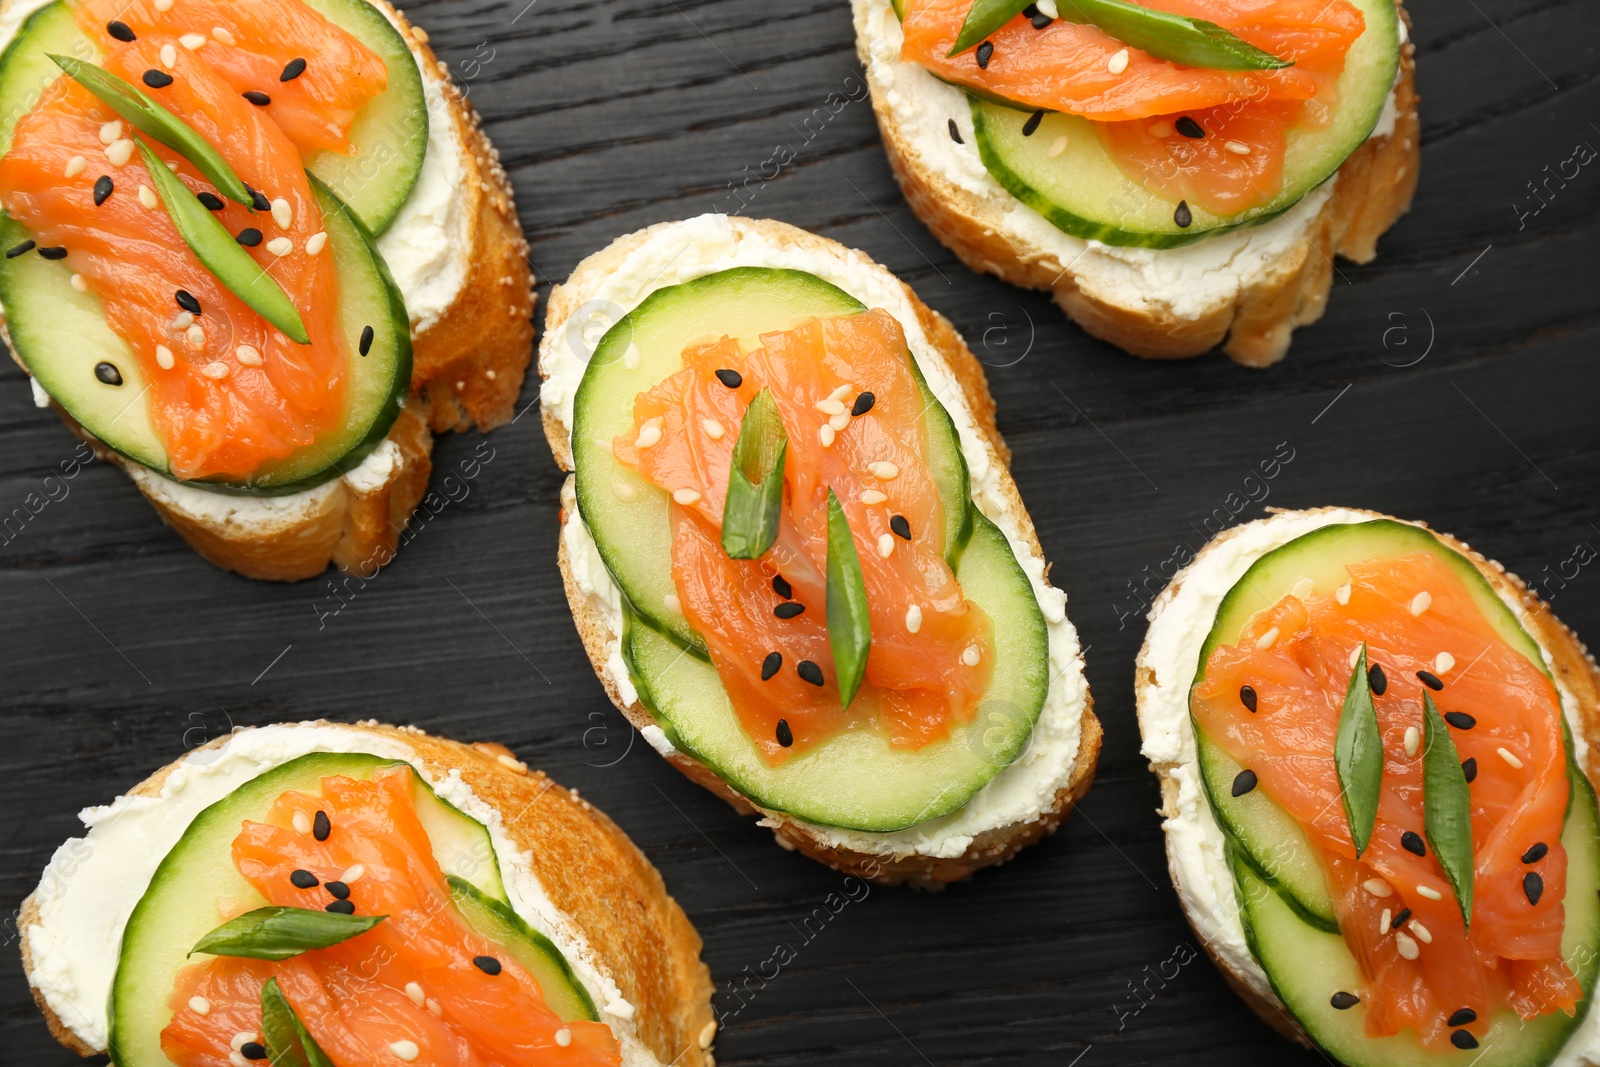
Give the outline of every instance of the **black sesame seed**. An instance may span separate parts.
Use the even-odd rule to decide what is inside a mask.
[[[257,90],[249,90],[242,93],[242,96],[249,102],[256,106],[268,106],[271,102],[271,98],[267,93]]]
[[[1463,1029],[1452,1030],[1450,1040],[1452,1045],[1458,1049],[1469,1050],[1479,1048],[1479,1042],[1470,1032]]]
[[[1258,698],[1254,689],[1248,685],[1244,685],[1240,687],[1239,695],[1241,702],[1251,714],[1256,712],[1258,707]]]
[[[1476,726],[1476,718],[1464,712],[1452,711],[1444,713],[1443,719],[1452,726],[1462,730],[1470,730]]]
[[[118,368],[113,363],[103,361],[96,364],[94,371],[95,376],[101,383],[113,386],[121,386],[124,380]]]
[[[248,247],[253,247],[260,244],[263,236],[260,230],[252,227],[244,229],[237,235],[236,239],[239,244]]]
[[[742,375],[738,371],[731,369],[719,369],[714,373],[718,380],[726,387],[732,389],[738,389],[742,384]]]
[[[1393,930],[1398,929],[1411,919],[1413,913],[1410,908],[1404,908],[1393,918],[1390,929]]]
[[[1045,114],[1045,110],[1041,108],[1034,111],[1022,126],[1021,132],[1024,137],[1029,137],[1037,130]]]
[[[500,961],[494,957],[485,955],[474,956],[472,961],[475,966],[486,974],[493,976],[500,974],[502,969]]]
[[[363,329],[359,339],[358,347],[358,351],[361,356],[366,356],[370,351],[374,338],[374,330],[372,326],[366,325]]]
[[[948,128],[951,139],[958,144],[964,144],[964,140],[961,135],[960,131],[954,118],[948,119]]]
[[[793,593],[793,589],[789,582],[782,577],[780,573],[772,578],[771,586],[775,593],[786,600],[792,599]]]
[[[246,188],[252,199],[251,207],[257,211],[271,211],[271,204],[268,198],[261,192],[252,188],[247,185]]]
[[[223,210],[225,205],[221,198],[212,193],[206,191],[202,191],[195,194],[200,203],[212,212]]]
[[[767,681],[774,677],[781,668],[783,660],[782,653],[774,651],[767,655],[763,661],[761,671],[761,681]]]
[[[331,823],[325,811],[318,810],[313,821],[313,835],[316,840],[321,841],[327,840],[331,832]]]
[[[985,41],[978,46],[976,53],[976,59],[978,66],[982,69],[986,69],[994,50],[993,42]]]
[[[349,898],[351,891],[349,886],[345,883],[341,881],[331,881],[326,883],[324,887],[328,893],[337,899],[344,900]]]
[[[172,76],[162,71],[152,68],[145,71],[142,76],[142,80],[145,85],[152,88],[164,88],[171,85],[174,80]]]
[[[96,181],[93,187],[93,198],[95,206],[101,206],[114,190],[113,180],[108,176],[102,175]]]
[[[805,609],[803,604],[792,602],[785,602],[774,607],[773,612],[776,617],[787,620],[800,615]]]
[[[807,660],[802,660],[797,667],[797,673],[805,681],[820,688],[824,683],[824,678],[820,667],[814,662]]]
[[[298,77],[306,70],[307,62],[304,58],[297,57],[287,63],[280,74],[280,82],[288,82]]]
[[[1386,692],[1387,684],[1387,677],[1380,664],[1373,663],[1369,668],[1368,675],[1369,686],[1373,694],[1381,696]]]
[[[1236,798],[1247,794],[1254,790],[1259,782],[1254,770],[1244,769],[1236,776],[1231,786],[1231,795]]]
[[[1173,217],[1175,224],[1182,228],[1187,228],[1193,223],[1193,214],[1186,200],[1180,200],[1174,212]]]
[[[869,412],[875,404],[875,395],[869,391],[864,391],[859,394],[854,402],[850,413],[854,417],[859,417]]]
[[[1478,770],[1476,758],[1470,757],[1461,764],[1465,780],[1469,783],[1473,782],[1477,774]]]
[[[1404,831],[1401,836],[1401,846],[1407,851],[1419,857],[1426,856],[1427,851],[1425,842],[1420,835],[1412,831]]]
[[[260,1060],[268,1058],[268,1053],[265,1047],[259,1042],[252,1041],[242,1044],[238,1051],[246,1060]]]
[[[1358,996],[1344,991],[1339,991],[1332,995],[1330,1002],[1331,1006],[1337,1010],[1347,1010],[1360,1002]]]
[[[784,748],[791,747],[794,741],[792,731],[786,719],[780,718],[777,724],[775,733],[777,742]]]
[[[1443,681],[1433,674],[1425,670],[1420,670],[1415,673],[1425,686],[1434,691],[1441,691],[1444,687]]]
[[[1478,1015],[1472,1008],[1461,1008],[1449,1016],[1446,1025],[1453,1028],[1465,1026],[1477,1021]]]
[[[1198,122],[1188,116],[1182,116],[1174,124],[1177,131],[1184,136],[1193,139],[1198,139],[1205,137],[1205,131]]]
[[[182,309],[195,315],[200,315],[202,311],[200,301],[185,289],[178,289],[175,293],[175,301]]]
[[[124,42],[132,42],[137,39],[135,33],[125,22],[118,20],[113,20],[107,23],[107,31],[114,39]]]
[[[325,906],[324,910],[328,912],[349,915],[355,913],[355,907],[354,903],[348,900],[336,900]]]
[[[315,875],[305,869],[297,869],[290,873],[290,881],[298,889],[309,889],[317,886],[320,882]]]
[[[56,261],[64,259],[67,255],[67,249],[63,246],[51,246],[47,247],[39,247],[38,254],[42,257],[48,260]]]
[[[36,242],[30,239],[22,242],[8,249],[5,254],[7,259],[11,259],[24,254],[36,247]]]
[[[1544,883],[1540,874],[1530,871],[1524,877],[1522,883],[1523,889],[1530,905],[1537,905],[1544,890]]]
[[[1542,841],[1532,846],[1525,852],[1521,855],[1521,861],[1525,864],[1529,864],[1537,862],[1545,857],[1548,853],[1548,845]]]
[[[1035,29],[1043,29],[1049,26],[1054,20],[1048,16],[1041,13],[1031,16],[1031,23]]]
[[[909,541],[912,536],[910,526],[908,520],[902,515],[896,514],[891,517],[889,525],[893,533],[905,540]]]

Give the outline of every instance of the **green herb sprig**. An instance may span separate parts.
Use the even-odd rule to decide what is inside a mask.
[[[307,951],[329,947],[371,930],[387,917],[382,915],[350,915],[319,910],[277,906],[268,906],[242,914],[207,933],[190,951],[213,955],[279,961],[291,958]]]
[[[826,625],[840,693],[841,707],[848,707],[855,698],[863,681],[871,642],[870,618],[863,572],[849,523],[831,487],[828,494],[828,538],[826,596]]]
[[[1472,835],[1470,790],[1453,739],[1430,694],[1423,690],[1424,717],[1423,794],[1425,830],[1429,846],[1455,891],[1465,925],[1470,926],[1474,889],[1474,847]]]
[[[771,547],[778,533],[783,490],[783,480],[788,438],[770,390],[763,388],[746,409],[731,459],[728,486],[723,512],[721,543],[728,556],[735,559],[758,559]]]
[[[1368,677],[1367,646],[1362,643],[1348,685],[1341,712],[1335,747],[1335,757],[1343,804],[1358,859],[1368,846],[1373,832],[1378,807],[1384,759],[1383,749]]]

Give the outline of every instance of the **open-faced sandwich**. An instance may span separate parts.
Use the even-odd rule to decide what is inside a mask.
[[[1453,538],[1369,511],[1331,509],[1282,513],[1232,529],[1211,542],[1157,599],[1137,669],[1136,693],[1145,753],[1161,779],[1169,866],[1185,911],[1219,968],[1267,1023],[1345,1064],[1373,1067],[1451,1063],[1538,1067],[1600,1060],[1600,1033],[1590,1005],[1600,958],[1600,831],[1593,785],[1600,676],[1583,646],[1518,579]]]
[[[531,294],[526,252],[507,180],[471,109],[418,31],[382,0],[7,0],[0,8],[0,292],[6,339],[36,395],[128,474],[168,523],[213,563],[254,577],[289,580],[316,575],[331,562],[365,574],[387,562],[428,481],[432,430],[498,425],[509,419],[531,351]]]
[[[1392,0],[853,0],[858,44],[890,161],[913,210],[969,266],[1022,286],[1045,290],[1089,332],[1142,357],[1190,357],[1219,344],[1238,362],[1262,367],[1283,358],[1295,326],[1315,321],[1325,309],[1336,254],[1363,263],[1374,257],[1377,240],[1409,205],[1418,175],[1418,124],[1405,16]]]
[[[563,486],[559,559],[580,636],[610,697],[656,749],[687,775],[772,827],[781,844],[880,882],[944,883],[1006,859],[1056,826],[1090,783],[1100,742],[1077,641],[1010,473],[982,369],[953,328],[885,269],[853,250],[782,223],[709,215],[635,232],[585,260],[551,296],[540,356],[545,431],[559,464],[572,473]]]
[[[33,992],[58,1040],[84,1055],[105,1052],[118,1067],[199,1067],[517,1064],[582,1067],[710,1066],[715,1027],[699,938],[649,862],[605,815],[493,744],[462,745],[407,728],[322,722],[241,730],[185,755],[107,806],[83,812],[88,832],[59,848],[19,915],[23,960]]]

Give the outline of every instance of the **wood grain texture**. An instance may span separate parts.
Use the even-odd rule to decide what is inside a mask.
[[[492,433],[441,438],[429,498],[395,564],[368,583],[263,586],[213,571],[160,524],[125,477],[92,462],[68,481],[44,481],[74,456],[74,441],[51,413],[34,410],[19,371],[0,362],[0,710],[8,743],[0,754],[0,908],[11,915],[83,806],[105,801],[181,751],[237,724],[327,716],[408,721],[459,740],[499,739],[609,813],[647,853],[703,934],[725,1024],[716,1047],[720,1064],[1062,1064],[1323,1063],[1260,1025],[1202,958],[1181,964],[1194,942],[1164,871],[1156,783],[1138,753],[1131,666],[1165,563],[1263,505],[1349,504],[1416,518],[1455,533],[1543,589],[1566,624],[1600,642],[1600,566],[1567,564],[1580,542],[1600,547],[1600,431],[1594,417],[1600,332],[1600,170],[1548,180],[1580,141],[1600,148],[1600,87],[1587,6],[1578,0],[1412,2],[1423,125],[1423,173],[1414,206],[1364,268],[1340,263],[1327,316],[1297,334],[1291,359],[1261,374],[1214,355],[1172,366],[1143,364],[1086,337],[1043,298],[969,273],[924,232],[901,201],[879,145],[842,0],[451,0],[408,8],[469,91],[511,175],[542,288],[618,235],[651,223],[721,208],[781,218],[860,248],[898,273],[961,330],[986,367],[1018,480],[1083,640],[1106,739],[1096,785],[1066,828],[1004,868],[933,896],[857,887],[798,856],[671,770],[629,732],[594,680],[568,616],[554,561],[559,477],[533,414]],[[52,1043],[29,999],[12,943],[0,952],[0,1061],[49,1066],[78,1062]],[[761,177],[781,144],[794,162]],[[1544,208],[1538,207],[1526,183],[1550,181]],[[795,958],[768,977],[780,943]]]

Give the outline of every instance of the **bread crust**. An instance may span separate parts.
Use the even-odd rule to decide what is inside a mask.
[[[428,46],[428,36],[385,0],[369,0],[390,14],[415,54],[424,77],[444,91],[464,176],[458,189],[469,224],[466,279],[449,307],[422,330],[413,325],[413,365],[410,400],[386,439],[396,444],[400,457],[384,483],[373,488],[340,478],[332,491],[295,494],[299,509],[281,508],[259,522],[235,515],[222,522],[184,510],[161,492],[161,481],[132,461],[103,446],[52,404],[78,435],[96,447],[97,454],[131,476],[158,515],[200,555],[216,566],[259,580],[296,581],[320,575],[332,563],[365,579],[394,557],[405,525],[425,492],[431,466],[432,431],[490,430],[510,421],[532,352],[534,295],[526,242],[514,207],[512,187],[477,113]]]
[[[1154,359],[1187,358],[1221,345],[1238,363],[1263,368],[1284,358],[1295,327],[1317,321],[1326,307],[1336,254],[1362,264],[1374,258],[1377,239],[1408,209],[1418,178],[1420,153],[1412,42],[1408,38],[1401,48],[1400,75],[1395,88],[1396,120],[1392,134],[1369,139],[1341,165],[1332,194],[1291,246],[1260,279],[1193,316],[1179,317],[1168,308],[1127,306],[1079,285],[1081,274],[1052,255],[1015,245],[1005,234],[1003,215],[1019,204],[1012,198],[994,204],[960,187],[923,154],[910,131],[896,121],[877,64],[899,62],[897,56],[879,56],[864,33],[857,36],[858,53],[867,70],[873,104],[890,164],[909,205],[935,236],[973,270],[996,275],[1016,286],[1046,291],[1086,331],[1137,356]],[[1398,13],[1409,28],[1409,19],[1402,7]]]
[[[1553,673],[1573,696],[1579,711],[1578,732],[1587,739],[1600,738],[1600,670],[1590,652],[1574,633],[1557,619],[1549,607],[1517,576],[1453,536],[1433,530],[1423,522],[1396,518],[1379,512],[1324,507],[1289,513],[1309,515],[1355,510],[1369,519],[1388,519],[1430,530],[1445,545],[1467,558],[1496,592],[1523,608],[1522,623],[1542,649],[1551,655]],[[1237,994],[1269,1025],[1288,1038],[1311,1048],[1311,1039],[1260,979],[1232,964],[1207,937],[1200,936],[1208,955]],[[1227,530],[1208,543],[1155,600],[1148,615],[1151,623],[1172,603],[1189,572],[1208,553],[1250,526],[1246,524]],[[1178,816],[1176,772],[1180,764],[1151,762],[1151,769],[1160,779],[1163,804],[1160,813],[1164,821]],[[1171,835],[1167,835],[1168,868],[1187,918],[1198,933],[1203,924],[1182,884],[1181,869]],[[1154,690],[1157,682],[1149,661],[1150,643],[1148,635],[1136,661],[1135,690],[1141,713],[1145,694]],[[1600,781],[1600,746],[1590,743],[1582,769],[1592,783]]]
[[[1086,687],[1078,753],[1068,782],[1035,817],[978,834],[962,856],[943,859],[915,854],[895,858],[829,845],[814,826],[786,814],[757,807],[704,764],[680,750],[665,758],[684,775],[722,798],[742,814],[759,816],[783,848],[796,850],[831,867],[882,884],[936,888],[1012,858],[1021,849],[1054,831],[1091,786],[1103,734]],[[1010,454],[994,421],[995,407],[982,366],[950,323],[920,301],[910,287],[900,283],[929,339],[954,375],[1002,475],[998,490],[1022,519],[1021,537],[1042,560],[1043,552],[1008,468]],[[656,724],[653,716],[640,702],[627,700],[606,668],[608,649],[618,638],[603,612],[578,585],[563,536],[558,539],[558,561],[574,621],[588,657],[610,699],[637,730]],[[550,293],[541,351],[564,342],[563,325],[597,287],[659,228],[655,226],[623,237],[583,261],[566,282]],[[570,437],[552,409],[543,412],[543,425],[554,456],[569,475],[562,488],[560,519],[563,530],[577,515]],[[800,248],[839,249],[838,243],[774,220],[735,219],[735,224]]]
[[[532,871],[556,907],[577,926],[598,961],[634,1008],[639,1037],[661,1063],[684,1067],[712,1067],[708,1029],[714,1035],[711,974],[700,958],[701,939],[649,860],[609,818],[577,794],[515,760],[508,748],[496,743],[467,744],[429,735],[416,728],[366,722],[355,725],[318,723],[368,732],[376,738],[409,745],[430,775],[441,778],[456,770],[477,796],[500,812],[513,843],[529,853]],[[49,1007],[40,990],[32,984],[33,962],[27,935],[20,938],[24,966],[32,992],[55,1039],[84,1056],[101,1054],[77,1037]],[[183,763],[182,758],[162,768],[127,792],[131,796],[158,796],[166,779]],[[39,905],[31,893],[19,910],[18,929],[25,932],[40,921]],[[224,748],[229,737],[216,738],[203,749]]]

